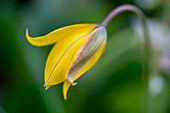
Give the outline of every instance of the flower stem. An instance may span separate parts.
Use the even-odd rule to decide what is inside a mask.
[[[136,7],[132,5],[123,5],[119,7],[118,7],[111,12],[101,24],[105,26],[107,26],[107,25],[114,17],[123,12],[127,12],[128,11],[135,13],[141,20],[143,29],[144,37],[145,46],[144,48],[145,54],[144,59],[145,57],[145,61],[143,65],[143,80],[144,82],[143,81],[145,96],[145,102],[144,102],[145,104],[144,111],[142,112],[147,113],[149,112],[149,88],[148,86],[149,82],[149,78],[151,63],[151,44],[150,40],[151,40],[148,33],[147,23],[145,15],[143,14],[141,10]]]

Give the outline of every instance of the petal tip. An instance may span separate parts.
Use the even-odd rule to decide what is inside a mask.
[[[77,82],[73,82],[75,83],[72,83],[72,87],[73,86],[77,85]]]
[[[77,85],[77,82],[72,82],[72,81],[68,79],[68,82],[71,83],[72,87],[73,86]]]
[[[43,88],[44,86],[46,91],[49,87],[47,86],[48,85],[46,84],[44,84]]]
[[[71,83],[67,80],[65,80],[63,84],[63,96],[66,101],[67,99],[67,94],[68,90],[71,85]]]
[[[28,28],[26,28],[26,37],[29,36],[28,33]]]
[[[45,87],[46,87],[46,83],[42,86]]]
[[[67,100],[67,96],[65,96],[64,98],[65,102]]]
[[[26,28],[26,32],[28,35],[28,28]]]

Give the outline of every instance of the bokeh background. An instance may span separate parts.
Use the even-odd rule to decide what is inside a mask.
[[[132,4],[140,8],[144,12],[148,19],[149,32],[152,39],[152,43],[154,48],[152,53],[154,57],[152,57],[153,63],[151,69],[149,84],[149,95],[150,93],[148,108],[149,113],[170,113],[170,0],[0,0],[0,113],[142,113],[144,109],[145,98],[144,93],[142,77],[142,72],[143,54],[142,49],[144,45],[143,40],[143,35],[140,22],[136,15],[128,12],[121,14],[111,21],[107,27],[108,35],[108,41],[106,50],[102,57],[92,69],[76,81],[79,84],[70,88],[68,94],[68,100],[64,101],[62,94],[62,84],[57,85],[50,88],[46,91],[43,87],[44,82],[43,77],[46,59],[52,46],[42,47],[35,47],[28,43],[25,36],[25,31],[28,27],[31,36],[39,36],[44,35],[58,28],[72,24],[85,23],[101,23],[110,11],[116,7],[125,4]]]

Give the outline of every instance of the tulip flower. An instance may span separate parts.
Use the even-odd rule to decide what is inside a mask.
[[[27,39],[32,45],[39,46],[44,46],[52,44],[55,44],[50,53],[47,59],[45,68],[44,85],[47,89],[52,86],[55,85],[59,84],[63,82],[63,93],[65,100],[67,97],[67,92],[70,86],[76,84],[75,80],[76,80],[91,68],[97,61],[103,53],[105,49],[106,43],[106,30],[104,26],[96,24],[77,24],[58,29],[44,36],[38,37],[33,37],[35,38],[30,37],[28,33],[28,29],[27,28],[26,35]]]
[[[101,56],[105,50],[107,37],[106,26],[112,18],[113,18],[118,14],[125,11],[131,11],[137,14],[141,19],[144,25],[145,30],[145,33],[147,33],[145,16],[143,14],[139,9],[134,6],[130,5],[124,5],[117,8],[111,12],[101,24],[79,24],[67,26],[56,30],[44,36],[36,37],[30,37],[28,33],[28,29],[26,29],[26,37],[27,39],[32,45],[37,46],[45,46],[49,45],[54,44],[54,46],[50,52],[46,62],[44,80],[45,83],[44,86],[47,89],[52,86],[58,84],[63,83],[63,94],[65,101],[67,98],[67,92],[70,86],[73,85],[73,86],[77,84],[75,81],[85,73],[91,68],[92,68]],[[150,52],[146,50],[146,57]],[[147,42],[149,42],[148,38],[146,38],[146,43],[148,46]],[[145,67],[148,67],[147,63]],[[148,47],[147,45],[146,48]]]

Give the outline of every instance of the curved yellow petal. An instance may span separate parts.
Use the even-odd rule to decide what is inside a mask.
[[[68,37],[68,33],[69,34],[73,32],[75,33],[76,32],[80,32],[79,30],[81,30],[82,31],[81,34],[82,35],[86,34],[88,32],[92,29],[91,28],[93,29],[95,25],[96,26],[95,24],[74,24],[76,25],[72,25],[60,28],[55,30],[44,36],[36,37],[30,37],[28,33],[28,29],[26,29],[26,37],[29,42],[33,45],[38,46],[43,46],[50,45],[55,43],[61,39],[63,39],[64,37],[64,39]],[[83,34],[83,30],[84,32],[85,30],[84,34]]]
[[[70,68],[68,73],[67,74],[67,79],[71,82],[73,82],[81,76],[91,68],[98,60],[103,53],[105,49],[106,43],[106,36],[107,36],[105,28],[102,26],[100,26],[100,27],[96,29],[92,35],[84,44],[78,51],[74,57],[74,60]]]
[[[94,30],[97,25],[97,24],[81,24],[76,26],[78,26],[78,28],[77,29],[69,33],[66,34],[64,38],[57,42],[57,43],[52,49],[47,59],[45,70],[45,75],[44,77],[45,83],[44,87],[45,86],[48,88],[53,85],[58,84],[62,82],[67,79],[67,73],[71,64],[76,51],[84,43],[85,39],[84,37],[88,37],[86,36],[92,31]],[[81,28],[79,27],[82,26]]]
[[[67,80],[65,80],[63,84],[63,95],[65,100],[67,100],[67,94],[68,90],[71,85],[71,83]]]

